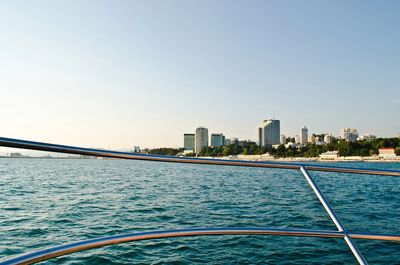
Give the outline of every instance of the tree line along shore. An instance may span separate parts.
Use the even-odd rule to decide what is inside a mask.
[[[242,142],[241,144],[237,143],[225,146],[211,147],[204,147],[198,155],[202,157],[221,157],[243,155],[261,155],[268,154],[275,158],[317,158],[323,153],[330,151],[337,151],[339,157],[357,156],[362,157],[366,157],[378,155],[381,148],[394,148],[396,156],[400,156],[400,138],[379,138],[372,140],[367,140],[352,142],[347,142],[343,139],[333,138],[329,144],[320,145],[313,143],[309,143],[305,145],[290,146],[280,145],[272,147],[263,147],[258,145],[254,142]],[[155,149],[145,150],[145,153],[152,154],[176,156],[177,155],[182,155],[184,150],[183,148],[157,148]],[[196,156],[195,152],[194,153],[185,154],[185,156]]]

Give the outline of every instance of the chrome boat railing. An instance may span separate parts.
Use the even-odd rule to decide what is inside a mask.
[[[207,159],[152,155],[141,154],[68,146],[0,137],[0,146],[7,147],[72,154],[84,155],[102,157],[166,162],[200,164],[251,167],[274,168],[300,170],[338,230],[337,231],[315,230],[279,229],[271,228],[202,228],[145,232],[125,234],[92,239],[54,247],[0,261],[0,265],[21,264],[31,264],[76,252],[105,246],[135,241],[161,238],[180,237],[223,235],[268,235],[343,238],[349,247],[359,264],[367,264],[367,262],[358,248],[353,239],[362,239],[395,241],[400,242],[400,235],[361,233],[352,233],[347,230],[334,211],[308,171],[317,171],[361,174],[391,176],[400,176],[400,171],[392,170],[382,170],[342,167],[295,163],[243,161],[216,159]]]

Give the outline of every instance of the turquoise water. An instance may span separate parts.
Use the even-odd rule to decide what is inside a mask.
[[[299,171],[195,165],[188,165],[122,160],[13,159],[0,159],[0,259],[53,246],[91,238],[130,232],[193,227],[259,227],[327,229],[335,230],[334,226]],[[49,261],[44,264],[220,264],[357,264],[343,240],[295,237],[261,236],[215,236],[206,237],[162,239],[129,243],[81,252]],[[400,203],[400,178],[376,176],[310,172],[347,228],[353,232],[367,232],[400,234],[400,214],[398,210]],[[358,247],[371,264],[400,264],[400,244],[391,242],[357,240]],[[400,170],[400,163],[347,163],[343,165]]]

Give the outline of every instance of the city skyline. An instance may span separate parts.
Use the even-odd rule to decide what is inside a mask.
[[[279,145],[289,146],[285,143],[288,137],[295,139],[289,142],[293,144],[306,145],[309,143],[324,144],[330,143],[332,137],[339,139],[343,139],[347,142],[353,142],[361,140],[370,140],[382,137],[367,133],[362,133],[360,134],[356,128],[341,128],[339,134],[333,134],[329,132],[312,132],[308,134],[309,131],[306,125],[300,128],[300,133],[295,135],[289,135],[280,131],[280,120],[276,119],[264,119],[262,123],[256,127],[256,133],[255,140],[248,138],[243,140],[233,136],[226,138],[223,132],[217,133],[210,131],[205,126],[198,126],[194,131],[194,133],[183,133],[183,141],[181,145],[177,146],[158,146],[153,148],[182,148],[186,151],[197,153],[204,147],[214,147],[230,145],[231,143],[244,142],[252,142],[256,143],[260,146],[269,147],[275,147]],[[53,155],[53,153],[38,151],[26,151],[18,149],[1,147],[0,150],[0,156],[7,156],[14,152],[30,156],[38,156]],[[139,146],[135,146],[131,147],[115,149],[116,151],[133,152],[131,151],[137,152],[141,150],[148,149],[148,147],[142,148]],[[265,142],[264,137],[271,133],[276,136],[279,135],[279,142],[277,138],[274,144],[269,144]],[[275,123],[277,121],[277,129],[274,124],[266,133],[264,129]],[[324,135],[324,137],[316,140],[313,136]],[[400,137],[400,131],[397,136],[389,137],[390,138]],[[62,154],[55,154],[55,156],[66,156]],[[102,149],[107,149],[102,147],[96,147]],[[276,128],[277,132],[273,132]],[[203,142],[200,144],[196,143],[198,142]],[[109,146],[108,150],[112,150]]]
[[[208,146],[213,147],[212,140],[213,136],[221,136],[224,143],[215,146],[229,145],[232,140],[249,141],[254,142],[262,146],[265,144],[259,144],[259,130],[263,124],[273,121],[278,121],[279,140],[274,145],[282,144],[282,137],[286,140],[288,137],[296,139],[293,143],[306,144],[312,142],[309,137],[322,134],[326,137],[322,141],[327,142],[327,137],[334,137],[340,139],[345,139],[346,141],[350,141],[379,138],[389,138],[400,137],[400,132],[396,135],[387,137],[379,136],[366,132],[359,132],[357,128],[341,128],[337,134],[325,131],[318,132],[314,131],[309,132],[309,128],[306,126],[299,127],[300,133],[291,135],[281,131],[279,128],[281,123],[279,119],[270,119],[266,118],[260,125],[256,126],[256,133],[254,138],[239,138],[234,135],[227,136],[222,132],[217,133],[203,126],[199,126],[191,133],[189,132],[183,133],[184,139],[178,146],[166,146],[166,145],[151,147],[147,147],[139,148],[142,146],[130,146],[113,149],[116,150],[129,152],[137,148],[143,149],[162,148],[166,147],[169,148],[183,148],[186,150],[191,150],[195,151],[196,133],[197,129],[204,129],[206,130],[205,134],[207,138],[206,143],[202,144],[201,147]],[[20,152],[26,155],[26,152],[13,148],[0,147],[0,155],[6,155],[12,152]],[[27,152],[34,155],[43,155],[43,152],[39,151],[29,151]],[[96,147],[89,147],[92,148],[107,149],[103,146],[98,146]],[[356,134],[351,136],[346,134],[348,131]],[[305,136],[302,135],[305,128]],[[112,150],[109,145],[108,150]],[[225,141],[229,141],[227,145]],[[192,147],[187,148],[187,145]]]
[[[370,140],[378,138],[400,138],[400,131],[397,135],[390,137],[382,137],[369,133],[362,133],[360,134],[357,128],[341,128],[338,134],[325,131],[317,132],[311,131],[310,134],[307,126],[299,127],[299,134],[293,135],[289,135],[280,131],[280,120],[275,118],[271,119],[264,119],[261,124],[256,127],[256,133],[255,140],[250,138],[242,139],[233,136],[227,137],[222,133],[209,132],[207,127],[199,126],[195,131],[202,129],[206,129],[206,137],[210,139],[209,145],[205,144],[201,146],[215,147],[227,145],[226,141],[230,142],[231,140],[253,142],[260,146],[269,147],[282,144],[284,145],[289,137],[294,139],[293,143],[304,145],[317,142],[326,143],[330,143],[332,138],[343,139],[347,142],[353,142],[361,140]],[[195,144],[195,137],[196,133],[183,133],[184,139],[182,147],[186,150],[195,150],[194,146]],[[213,144],[213,137],[220,138],[217,144]],[[319,139],[315,139],[313,138],[323,134],[323,137]],[[188,141],[190,142],[188,149],[187,147]],[[190,140],[188,140],[187,136],[190,136]],[[267,141],[266,138],[270,138]]]
[[[341,128],[357,128],[361,135],[371,133],[380,137],[396,137],[400,130],[400,103],[398,74],[400,67],[399,1],[387,1],[384,5],[371,1],[338,2],[322,3],[317,1],[287,2],[256,1],[251,3],[237,1],[165,2],[142,2],[122,1],[117,3],[90,1],[81,2],[67,1],[47,2],[0,2],[0,16],[3,25],[0,29],[0,62],[2,103],[0,107],[0,136],[89,147],[113,149],[131,148],[137,145],[150,148],[165,146],[178,147],[183,145],[181,134],[203,124],[212,132],[221,132],[230,137],[255,140],[254,128],[262,119],[274,117],[282,121],[281,132],[294,137],[305,124],[313,132],[325,132],[338,135]]]

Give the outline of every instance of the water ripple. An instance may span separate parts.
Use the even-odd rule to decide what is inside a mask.
[[[0,159],[0,259],[56,245],[102,236],[132,232],[189,227],[233,226],[310,228],[335,230],[334,226],[300,173],[296,171],[191,165],[115,160]],[[203,264],[356,264],[355,260],[341,239],[331,239],[260,236],[212,236],[208,237],[180,238],[135,242],[91,250],[52,260],[46,264]],[[343,174],[312,173],[318,184],[346,226],[352,231],[383,233],[400,233],[400,220],[397,208],[400,202],[400,178]],[[370,262],[376,264],[388,263],[393,264],[400,263],[400,244],[357,240],[361,250]],[[367,164],[371,167],[399,169],[399,164]],[[351,165],[363,167],[366,163]]]

